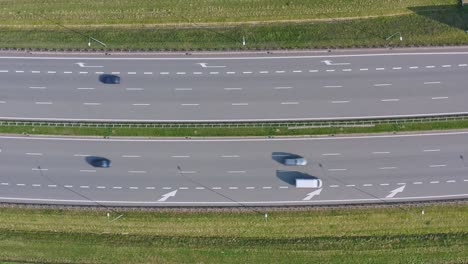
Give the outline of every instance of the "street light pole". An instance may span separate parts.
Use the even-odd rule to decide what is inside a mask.
[[[89,46],[91,46],[91,40],[92,40],[104,46],[105,48],[106,46],[106,44],[92,37],[89,37],[88,47]]]
[[[397,35],[401,36],[399,38],[401,42],[403,40],[402,36],[400,32],[397,32],[393,34],[386,38],[386,40],[388,40],[394,36]]]

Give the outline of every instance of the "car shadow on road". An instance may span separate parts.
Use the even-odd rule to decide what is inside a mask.
[[[284,165],[284,160],[288,158],[295,159],[299,158],[303,158],[303,157],[297,154],[290,153],[286,152],[272,152],[272,159],[280,164]]]
[[[288,184],[293,185],[295,186],[296,182],[296,179],[319,179],[316,177],[303,172],[297,171],[296,171],[276,170],[276,175],[279,179]]]

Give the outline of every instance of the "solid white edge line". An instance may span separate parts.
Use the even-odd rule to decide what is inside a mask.
[[[312,204],[316,203],[359,202],[374,202],[408,200],[438,199],[451,198],[461,198],[468,197],[468,193],[462,194],[441,195],[429,196],[396,197],[390,198],[374,198],[352,199],[323,200],[315,200],[305,201],[301,200],[283,201],[254,201],[218,202],[205,202],[207,201],[197,202],[192,201],[184,202],[178,202],[138,201],[107,200],[99,200],[95,201],[85,200],[59,199],[24,198],[18,197],[0,197],[0,200],[32,201],[41,202],[59,202],[80,203],[97,204],[95,203],[118,204],[227,204],[225,205],[231,204],[235,205],[244,204]],[[219,187],[214,187],[211,189],[218,188]]]
[[[193,138],[189,141],[185,139],[137,139],[115,138],[104,139],[98,138],[78,138],[56,137],[48,137],[30,136],[26,137],[18,136],[4,136],[0,135],[0,139],[12,139],[35,140],[67,141],[89,141],[94,142],[99,141],[112,142],[192,142],[239,142],[272,141],[302,141],[325,140],[349,140],[379,138],[393,138],[414,137],[437,136],[468,135],[468,131],[461,131],[457,132],[446,132],[432,133],[412,134],[390,135],[353,136],[329,137],[303,138],[290,137],[280,138],[239,138],[217,139],[197,139]]]
[[[298,59],[321,58],[335,58],[358,57],[368,57],[391,56],[404,56],[445,55],[468,55],[468,52],[409,52],[407,53],[385,53],[363,54],[332,55],[308,55],[288,56],[254,57],[201,57],[179,58],[141,58],[115,57],[111,58],[97,57],[56,57],[46,56],[42,57],[6,56],[1,56],[0,59],[13,59],[36,60],[124,60],[129,61],[134,60],[138,61],[139,60],[155,61],[160,60],[160,61],[179,60],[187,60],[191,61],[198,60],[257,60],[280,59]]]
[[[142,119],[97,119],[75,118],[46,118],[42,117],[36,118],[14,117],[5,117],[0,116],[0,119],[7,120],[36,121],[77,121],[108,122],[179,122],[239,122],[262,121],[326,121],[341,120],[364,119],[396,118],[401,118],[406,117],[410,118],[417,117],[429,117],[451,115],[467,115],[468,112],[447,112],[445,113],[435,113],[413,114],[392,115],[372,116],[362,116],[340,117],[326,117],[312,118],[308,117],[298,118],[258,119],[197,119],[189,120],[183,119],[177,120],[167,119],[169,120],[160,119],[162,120]]]

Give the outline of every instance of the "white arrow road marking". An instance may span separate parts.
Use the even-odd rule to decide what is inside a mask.
[[[392,198],[398,193],[404,192],[403,191],[406,185],[404,185],[390,192],[390,194],[385,197],[387,198]]]
[[[196,63],[198,64],[204,68],[224,68],[227,66],[210,66],[206,65],[209,63]]]
[[[86,66],[85,63],[81,62],[76,62],[78,63],[74,63],[81,67],[86,68],[86,67],[89,68],[101,68],[104,66]]]
[[[176,195],[177,191],[177,190],[170,192],[161,196],[163,197],[157,201],[162,202],[163,202],[167,200],[168,198],[173,197]]]
[[[332,63],[332,61],[330,60],[324,60],[320,62],[324,62],[325,64],[330,66],[335,65],[348,65],[351,63]]]
[[[307,196],[302,200],[306,201],[311,200],[311,198],[320,194],[322,190],[322,188],[319,189],[307,194]]]

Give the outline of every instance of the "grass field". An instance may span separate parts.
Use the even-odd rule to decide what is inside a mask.
[[[459,7],[456,0],[409,0],[405,1],[349,0],[345,1],[307,0],[290,1],[280,0],[197,0],[173,1],[169,0],[157,1],[97,1],[83,0],[73,1],[27,0],[3,1],[0,10],[0,47],[18,48],[67,49],[105,49],[96,43],[88,47],[88,35],[107,43],[106,49],[153,50],[260,49],[349,47],[366,47],[396,45],[453,45],[468,44],[468,8]],[[387,41],[386,37],[400,31],[403,37],[402,43],[396,38]],[[246,40],[246,45],[242,46],[243,35]],[[326,21],[312,21],[315,19],[326,19]],[[261,22],[275,22],[265,24]],[[356,19],[343,19],[352,17]]]
[[[461,205],[425,206],[402,208],[311,210],[305,211],[275,211],[269,213],[268,221],[264,222],[264,211],[238,212],[137,212],[133,211],[121,212],[125,215],[116,221],[108,222],[105,211],[88,211],[0,208],[0,261],[63,263],[249,263],[390,263],[466,263],[468,259],[468,204]],[[119,215],[112,212],[112,217]]]
[[[65,25],[84,25],[133,24],[137,25],[148,24],[155,24],[197,22],[236,22],[292,20],[351,17],[400,14],[411,12],[409,8],[419,7],[424,8],[431,8],[449,5],[457,5],[459,0],[407,0],[403,1],[385,0],[339,0],[335,1],[323,0],[219,0],[135,0],[131,1],[113,0],[104,1],[82,0],[1,0],[0,25],[20,25],[24,26],[49,25],[53,20]]]
[[[387,124],[377,125],[373,127],[341,127],[319,128],[309,128],[289,129],[286,127],[268,127],[263,128],[259,127],[233,128],[222,127],[206,128],[107,128],[63,127],[27,126],[0,126],[0,133],[9,134],[51,135],[84,136],[130,136],[153,137],[184,137],[188,136],[193,137],[228,136],[284,136],[307,135],[337,135],[342,134],[365,133],[398,132],[424,131],[437,130],[464,129],[468,128],[468,120],[461,120],[459,121],[429,122],[425,123],[401,124]]]

